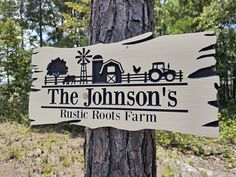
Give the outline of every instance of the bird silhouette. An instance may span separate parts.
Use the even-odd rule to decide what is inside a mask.
[[[134,64],[133,66],[133,70],[135,74],[139,73],[141,69],[141,67],[139,67],[137,68]]]

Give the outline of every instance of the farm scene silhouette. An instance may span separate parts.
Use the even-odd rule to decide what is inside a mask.
[[[171,68],[169,63],[159,62],[154,62],[150,64],[150,69],[146,71],[142,71],[142,67],[140,66],[131,65],[130,68],[131,72],[125,72],[120,62],[114,59],[110,59],[104,62],[102,55],[90,55],[90,49],[87,50],[83,47],[81,52],[80,50],[77,51],[79,55],[76,55],[75,58],[80,69],[78,75],[68,74],[69,70],[66,64],[65,60],[59,57],[51,60],[47,67],[47,73],[44,80],[44,85],[79,85],[96,84],[100,84],[135,83],[155,83],[163,81],[164,82],[174,82],[172,81],[182,82],[183,78],[183,71],[181,70],[177,71]],[[88,75],[88,65],[92,65],[92,75]]]

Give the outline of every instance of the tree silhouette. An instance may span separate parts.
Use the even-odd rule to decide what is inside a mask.
[[[62,59],[60,59],[60,57],[59,57],[54,60],[50,60],[52,61],[48,64],[47,69],[47,75],[52,76],[52,74],[55,78],[55,85],[57,85],[57,78],[61,75],[66,75],[68,71],[68,67],[66,66],[66,62]]]

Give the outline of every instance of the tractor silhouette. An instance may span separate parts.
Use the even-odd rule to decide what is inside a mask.
[[[163,77],[164,77],[166,81],[170,82],[174,80],[176,76],[176,71],[174,70],[169,69],[170,67],[169,62],[166,69],[165,67],[165,63],[163,62],[154,62],[156,63],[152,63],[152,69],[149,70],[148,75],[149,76],[149,80],[153,82],[157,82],[161,80],[162,78]]]

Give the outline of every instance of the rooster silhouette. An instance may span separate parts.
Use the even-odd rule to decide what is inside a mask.
[[[139,73],[141,69],[141,67],[139,67],[137,68],[134,64],[133,66],[133,70],[135,74]]]

